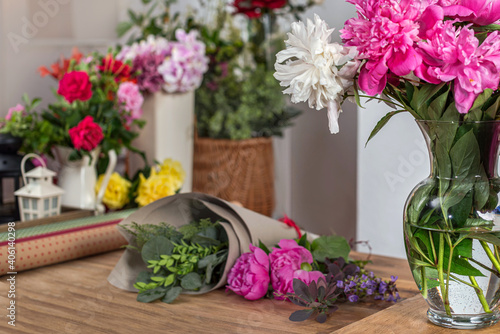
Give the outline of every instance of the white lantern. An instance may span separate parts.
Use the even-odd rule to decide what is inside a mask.
[[[44,161],[38,155],[32,154],[27,154],[23,159],[21,163],[21,168],[24,184],[25,186],[13,193],[18,197],[21,221],[43,218],[59,215],[61,210],[61,197],[65,190],[53,184],[53,178],[57,173],[47,169]],[[29,157],[36,157],[41,162],[43,167],[37,167],[26,174],[24,164]]]

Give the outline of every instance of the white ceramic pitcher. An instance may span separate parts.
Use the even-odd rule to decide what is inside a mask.
[[[58,176],[58,185],[66,191],[62,198],[62,205],[67,207],[94,210],[98,213],[104,213],[104,208],[102,201],[107,185],[116,165],[117,159],[116,151],[112,150],[108,152],[109,160],[104,179],[96,197],[95,187],[97,180],[96,164],[100,153],[100,148],[97,148],[90,152],[92,159],[86,156],[79,160],[71,161],[68,158],[72,150],[70,148],[58,146],[56,149],[56,155],[61,165],[61,169]]]

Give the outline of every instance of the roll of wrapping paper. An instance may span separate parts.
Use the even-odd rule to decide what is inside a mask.
[[[125,210],[104,215],[87,217],[27,227],[23,227],[23,223],[17,223],[15,227],[15,260],[13,270],[10,266],[8,255],[9,251],[9,233],[5,228],[0,234],[0,276],[10,272],[19,272],[30,269],[75,259],[118,249],[128,243],[116,229],[116,225],[136,210]]]

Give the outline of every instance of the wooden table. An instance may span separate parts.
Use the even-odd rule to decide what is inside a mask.
[[[368,268],[384,279],[397,274],[399,278],[397,285],[404,301],[395,304],[383,301],[339,304],[340,309],[322,325],[312,320],[299,323],[289,322],[288,317],[294,310],[301,309],[289,302],[271,300],[247,301],[237,295],[220,290],[201,296],[182,295],[177,301],[169,305],[159,302],[148,304],[136,302],[136,294],[120,290],[110,285],[106,279],[121,254],[122,250],[87,258],[23,272],[16,275],[16,328],[9,326],[5,315],[8,304],[6,276],[0,278],[0,333],[132,333],[136,334],[153,333],[381,333],[450,333],[455,331],[434,326],[426,320],[426,304],[418,293],[405,260],[376,256],[372,257],[373,263]],[[476,333],[498,333],[500,329],[498,325]],[[362,254],[353,254],[357,258],[363,258]]]

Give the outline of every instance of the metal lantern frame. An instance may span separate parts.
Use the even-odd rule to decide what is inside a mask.
[[[30,153],[25,155],[21,163],[21,169],[24,186],[14,193],[18,198],[19,207],[21,220],[23,221],[42,218],[46,218],[52,216],[59,215],[61,211],[61,198],[64,193],[63,189],[53,184],[53,177],[57,174],[47,168],[44,160],[36,154]],[[41,163],[43,167],[37,167],[25,174],[25,163],[27,159],[32,157],[38,159]]]

